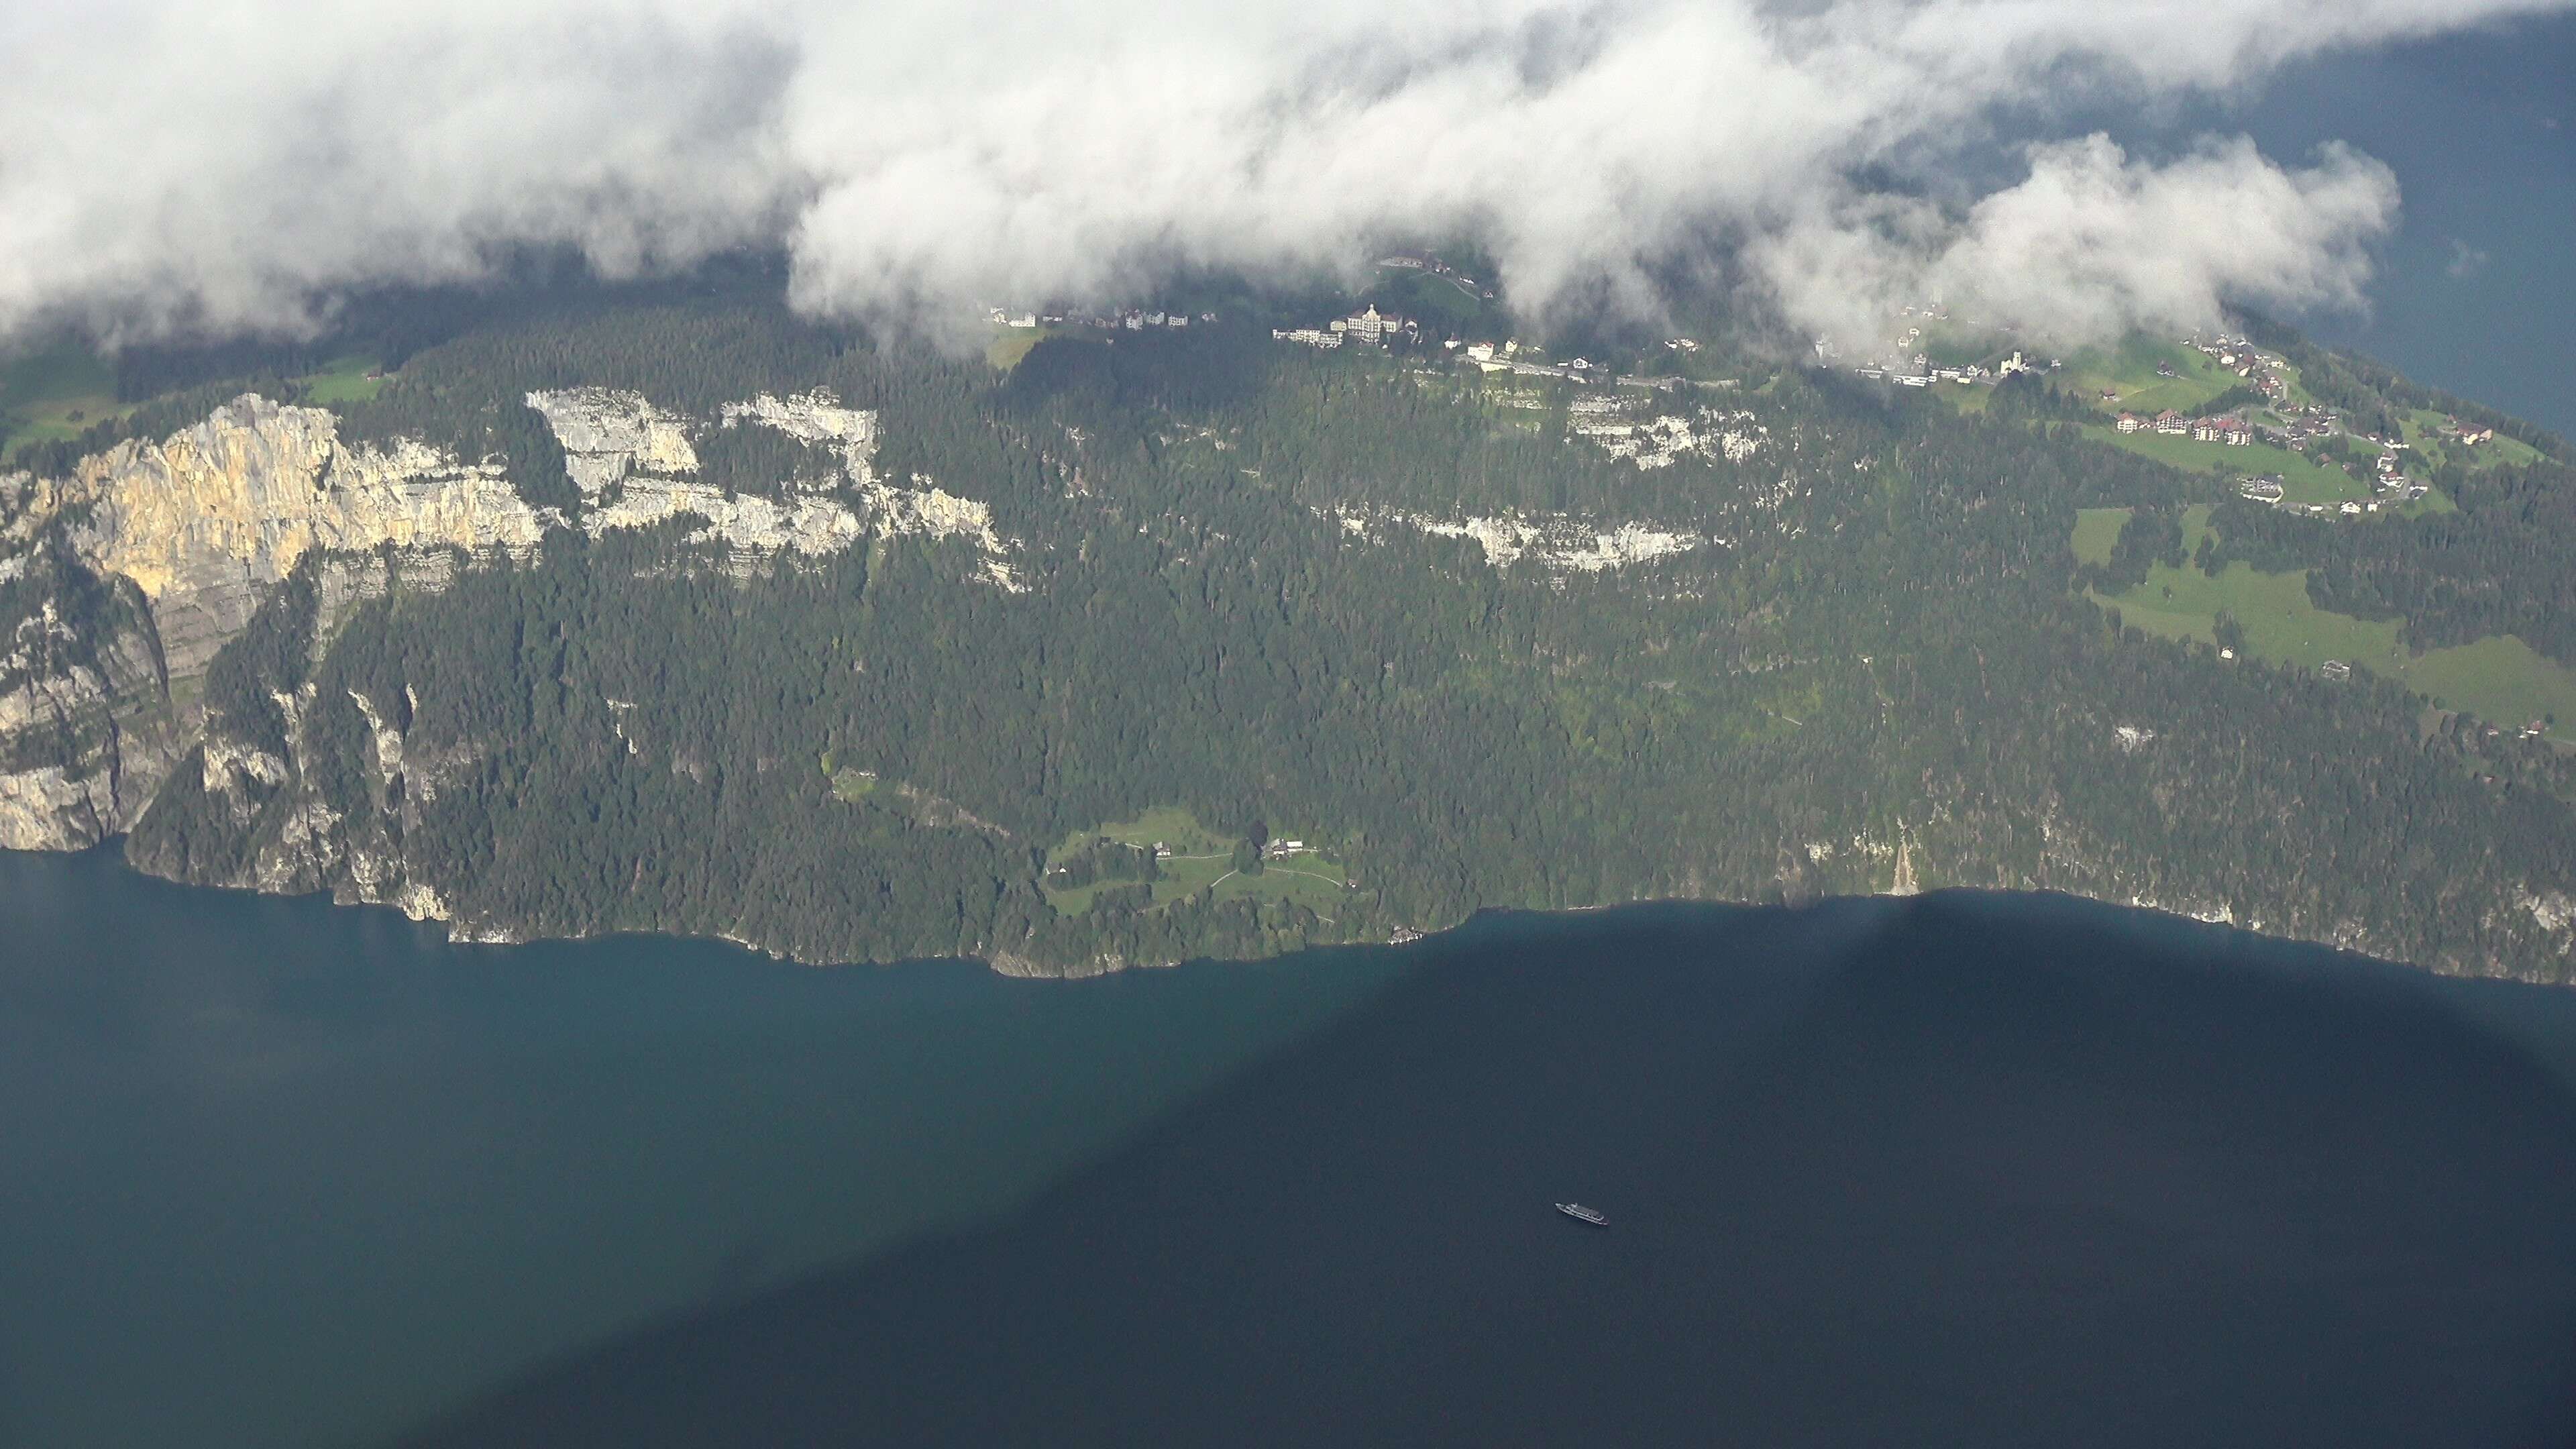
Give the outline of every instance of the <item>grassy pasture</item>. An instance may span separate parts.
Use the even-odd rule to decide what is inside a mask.
[[[2130,508],[2078,509],[2078,519],[2072,541],[2073,550],[2080,563],[2108,565],[2120,532],[2133,512]]]
[[[2083,430],[2088,437],[2188,471],[2207,473],[2223,471],[2249,475],[2280,474],[2286,499],[2296,502],[2337,503],[2344,501],[2367,501],[2372,491],[2345,471],[2282,448],[2258,443],[2241,447],[2143,431],[2123,435],[2110,425],[2087,425]]]
[[[1150,809],[1133,820],[1105,823],[1093,829],[1075,831],[1048,854],[1049,870],[1099,838],[1147,849],[1160,842],[1173,853],[1161,862],[1162,878],[1152,883],[1157,906],[1212,890],[1217,900],[1294,901],[1326,917],[1333,915],[1348,890],[1346,868],[1319,852],[1266,862],[1257,875],[1236,870],[1232,858],[1240,839],[1205,827],[1185,808],[1167,806]],[[1088,911],[1099,889],[1126,883],[1105,881],[1071,889],[1044,889],[1051,906],[1061,914],[1074,915]],[[1275,833],[1296,839],[1300,832],[1284,829]]]
[[[985,350],[986,362],[997,371],[1007,373],[1013,370],[1040,342],[1057,333],[1059,329],[1040,328],[996,328],[996,334]]]
[[[66,343],[22,356],[0,368],[0,419],[6,419],[9,450],[14,451],[25,444],[72,439],[97,423],[129,413],[133,405],[117,402],[115,376],[109,364],[88,348]]]
[[[381,371],[380,360],[370,355],[354,354],[335,359],[319,370],[296,379],[304,391],[304,401],[320,406],[372,400],[387,382],[383,376],[368,376]]]
[[[2214,576],[2193,567],[2153,567],[2143,585],[2114,596],[2091,593],[2096,602],[2119,609],[2124,624],[2161,637],[2214,644],[2214,626],[2221,611],[2233,615],[2243,632],[2246,652],[2264,662],[2315,668],[2332,659],[2402,683],[2446,709],[2465,711],[2495,724],[2518,728],[2534,720],[2552,720],[2548,733],[2554,739],[2576,743],[2576,672],[2507,635],[2412,655],[2400,641],[2397,620],[2366,620],[2317,608],[2307,595],[2305,571],[2266,574],[2238,561]],[[2081,510],[2074,541],[2079,556],[2105,562],[2127,509]],[[2185,548],[2194,550],[2207,532],[2207,508],[2195,507],[2185,513]]]
[[[2109,411],[2127,411],[2149,416],[2168,408],[2196,415],[2206,404],[2243,381],[2197,350],[2143,335],[2134,335],[2115,347],[2090,348],[2067,360],[2057,383]],[[2170,379],[2158,376],[2158,365],[2170,365],[2178,375]],[[2115,400],[2101,403],[2098,395],[2106,390],[2119,394]]]

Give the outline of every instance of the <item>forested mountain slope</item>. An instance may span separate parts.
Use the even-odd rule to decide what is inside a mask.
[[[1459,368],[1445,357],[1282,347],[1251,322],[1041,342],[1010,370],[812,327],[769,305],[719,297],[529,311],[411,353],[373,395],[325,402],[297,376],[196,378],[76,441],[19,449],[0,490],[0,845],[69,848],[123,832],[138,866],[185,880],[387,901],[485,939],[639,930],[719,934],[815,962],[971,953],[1014,971],[1075,972],[1439,928],[1484,905],[1574,907],[1661,896],[1779,899],[1952,885],[2050,888],[2204,915],[2451,969],[2565,980],[2576,960],[2576,772],[2553,741],[2464,716],[2386,670],[2330,673],[2124,622],[2115,599],[2186,570],[2305,571],[2314,607],[2394,622],[2413,648],[2503,636],[2570,666],[2571,469],[2555,439],[2442,481],[2450,511],[2352,524],[2256,507],[2230,479],[2117,447],[2070,393],[2022,379],[1960,403],[1826,372],[1749,371],[1730,386],[1594,387]],[[2419,407],[2398,380],[2311,352],[2303,373],[2368,405]],[[2092,564],[2074,546],[2085,518],[2111,519],[2118,546]]]

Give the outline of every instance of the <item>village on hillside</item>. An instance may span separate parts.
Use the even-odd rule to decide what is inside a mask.
[[[2351,518],[2433,505],[2423,442],[2466,450],[2493,443],[2494,431],[2449,417],[2421,420],[2413,438],[2355,428],[2343,413],[2306,396],[2288,359],[2241,335],[2185,336],[2171,346],[2136,339],[2104,355],[2036,363],[1997,342],[2015,329],[1955,324],[1945,308],[1905,306],[1888,341],[1875,347],[1854,375],[1906,387],[1992,387],[2019,372],[2047,376],[2062,390],[2069,384],[2101,413],[2110,439],[2181,465],[2234,473],[2240,496],[2306,515]],[[1816,345],[1820,365],[1834,366],[1837,349],[1822,339]],[[2151,446],[2170,442],[2209,445],[2206,453]],[[2252,467],[2227,463],[2229,449],[2244,449]],[[2150,370],[2134,358],[2163,352]],[[1946,365],[1934,357],[1944,349],[1953,355]]]
[[[2246,499],[2313,516],[2353,519],[2446,506],[2427,481],[2436,460],[2423,450],[2433,442],[2449,457],[2491,443],[2492,430],[2428,415],[2366,430],[2306,393],[2289,359],[2240,335],[2186,336],[2170,342],[2141,338],[2064,357],[2035,357],[2011,343],[2017,328],[1955,317],[1943,305],[1900,305],[1885,337],[1852,366],[1830,340],[1816,340],[1813,365],[1902,388],[1943,389],[1966,411],[1980,410],[1993,389],[2024,374],[2095,412],[2102,439],[2198,471],[2218,471]],[[1557,357],[1542,345],[1499,333],[1492,290],[1431,252],[1399,251],[1377,259],[1384,281],[1348,313],[1268,328],[1273,344],[1324,351],[1398,354],[1416,372],[1466,371],[1514,382],[1564,382],[1580,390],[1568,407],[1571,433],[1650,470],[1705,448],[1694,418],[1645,416],[1618,392],[1730,391],[1738,381],[1708,376],[1701,341],[1681,335],[1664,340],[1665,366],[1649,368],[1631,351],[1608,363],[1588,356]],[[1017,334],[1167,332],[1217,322],[1215,311],[1054,306],[989,309],[992,325]],[[1504,405],[1548,407],[1549,391],[1522,389],[1497,396]]]

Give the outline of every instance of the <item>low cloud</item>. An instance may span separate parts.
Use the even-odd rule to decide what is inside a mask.
[[[1259,0],[1224,8],[1151,0],[915,6],[660,0],[460,0],[424,7],[239,0],[222,6],[103,0],[84,7],[14,7],[0,27],[0,335],[72,323],[109,337],[310,328],[339,293],[376,283],[470,279],[525,245],[574,246],[612,275],[682,267],[731,246],[784,247],[797,305],[834,314],[935,318],[986,302],[1137,295],[1178,266],[1348,270],[1393,240],[1471,233],[1487,241],[1517,299],[1541,311],[1575,297],[1653,316],[1673,264],[1725,254],[1737,284],[1796,325],[1830,333],[1894,299],[1939,295],[2062,337],[2208,320],[2222,303],[2353,304],[2399,202],[2387,169],[2341,148],[2283,164],[2225,137],[2150,159],[2080,136],[2028,147],[2019,180],[1981,195],[1960,179],[2002,112],[2046,115],[2075,102],[2227,92],[2320,47],[2374,44],[2567,5],[2571,0],[2166,0],[2122,7],[2029,0]]]
[[[2394,226],[2399,202],[2396,178],[2384,165],[2344,147],[2330,147],[2308,169],[2288,170],[2263,158],[2247,140],[2210,141],[2182,158],[2161,165],[2135,163],[2106,137],[2031,147],[2026,180],[1977,200],[1955,218],[1934,205],[1853,194],[1760,240],[1750,254],[1788,316],[1833,337],[1860,338],[1902,302],[1943,302],[2021,327],[2037,341],[2071,343],[2107,336],[2139,323],[2197,327],[2216,321],[2228,303],[2359,308],[2372,267],[2367,244]]]

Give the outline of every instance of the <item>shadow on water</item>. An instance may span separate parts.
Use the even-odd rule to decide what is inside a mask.
[[[2529,1007],[2576,1043],[2555,994],[2436,980],[2318,951],[2058,899],[1953,895],[1788,912],[1654,906],[1578,919],[1488,918],[1428,948],[1423,968],[1366,1007],[1230,1082],[992,1226],[929,1240],[616,1341],[540,1372],[411,1441],[417,1446],[913,1443],[1622,1443],[2167,1445],[2179,1443],[2548,1444],[2576,1441],[2576,1123],[2564,1072],[2483,1020]],[[1552,1212],[1567,1197],[1607,1210],[1606,1233]]]

